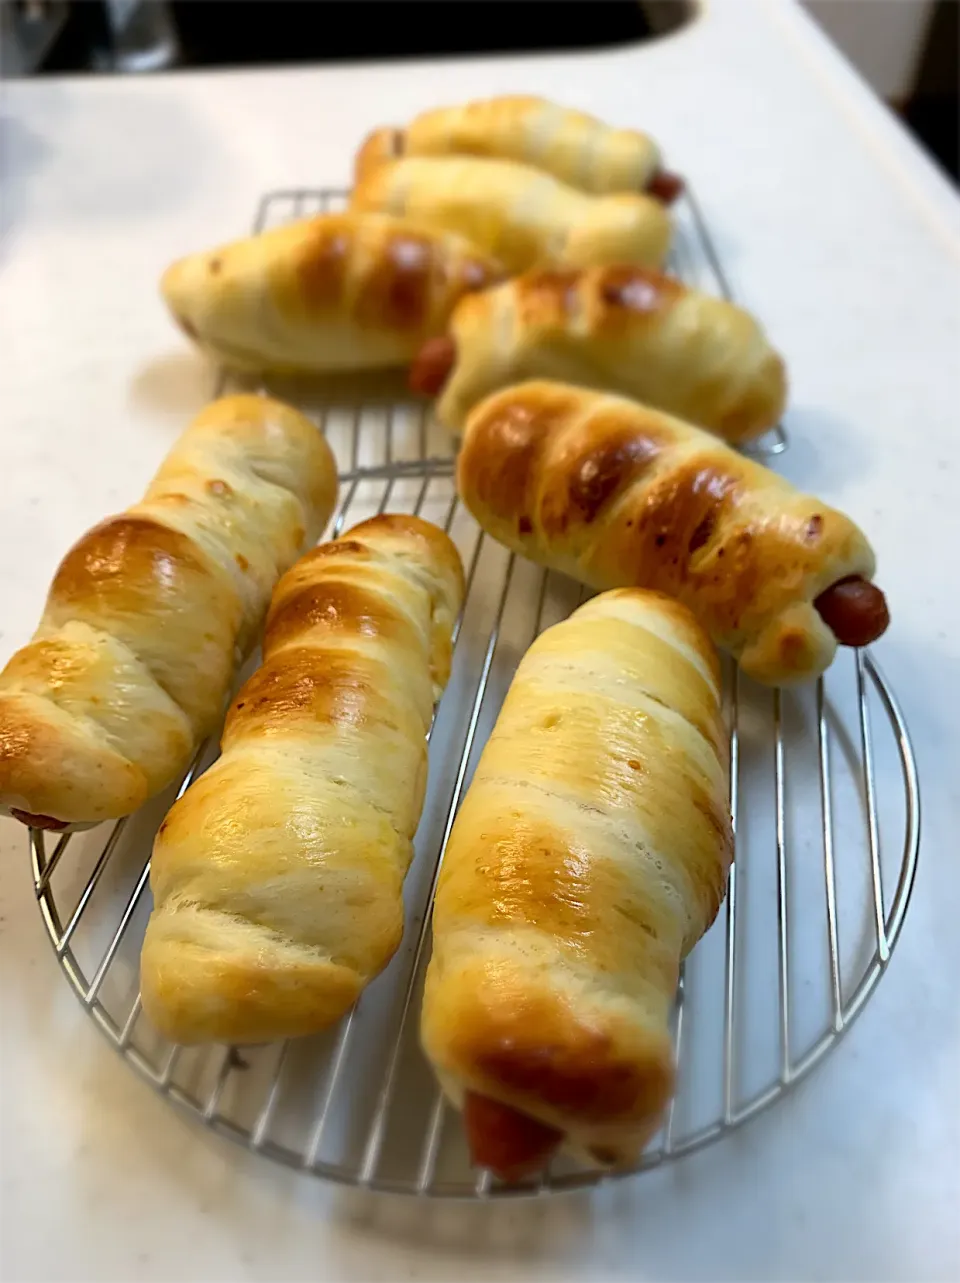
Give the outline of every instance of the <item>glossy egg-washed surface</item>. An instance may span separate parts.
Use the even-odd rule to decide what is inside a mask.
[[[623,589],[601,595],[540,636],[523,658],[456,821],[444,860],[434,913],[434,950],[427,976],[422,1025],[424,1046],[457,1104],[467,1090],[490,1096],[560,1129],[577,1149],[620,1162],[636,1157],[673,1089],[673,1062],[667,1020],[681,960],[711,923],[720,905],[732,852],[717,660],[709,641],[684,608],[655,594]]]
[[[335,460],[312,423],[293,409],[266,398],[239,395],[212,403],[186,430],[165,459],[142,501],[91,530],[70,550],[57,570],[35,638],[11,658],[0,677],[0,804],[11,809],[68,822],[89,823],[128,814],[183,773],[198,744],[217,724],[239,661],[253,643],[278,578],[319,535],[332,510],[337,489]]]
[[[457,551],[444,533],[413,516],[380,516],[309,552],[278,584],[267,619],[263,664],[238,692],[227,717],[219,760],[178,800],[158,832],[150,874],[155,904],[143,947],[141,982],[144,1009],[155,1025],[175,1041],[253,1042],[313,1032],[338,1019],[390,959],[403,933],[402,886],[423,801],[427,767],[426,736],[435,703],[449,676],[452,627],[462,601],[463,576]]]
[[[577,266],[616,262],[660,265],[669,250],[672,231],[670,216],[656,199],[636,192],[594,197],[573,189],[549,174],[509,160],[457,156],[443,157],[409,157],[383,163],[358,183],[350,197],[353,211],[380,211],[412,219],[421,224],[459,233],[501,262],[509,272],[522,272],[538,264],[560,263]]]
[[[444,329],[454,305],[467,292],[485,287],[502,276],[500,265],[456,234],[411,225],[383,214],[326,214],[290,224],[178,261],[165,272],[160,289],[175,319],[190,337],[226,362],[244,369],[319,372],[402,365],[410,360],[421,343]]]
[[[575,188],[595,194],[642,191],[657,172],[661,157],[652,139],[636,130],[614,129],[594,117],[533,96],[515,95],[474,101],[458,106],[439,108],[419,114],[404,130],[381,129],[369,136],[357,155],[356,174],[358,181],[383,162],[399,155],[424,156],[466,155],[510,159],[542,169]]]
[[[458,462],[458,486],[464,502],[484,528],[509,547],[598,588],[633,585],[664,591],[689,606],[717,645],[732,652],[746,672],[763,682],[782,683],[806,679],[823,671],[834,657],[838,641],[813,604],[828,587],[850,576],[872,577],[875,557],[861,530],[842,513],[796,490],[769,469],[738,454],[716,438],[677,419],[625,400],[558,383],[528,382],[489,396],[469,416]]]
[[[761,434],[779,421],[786,400],[786,376],[783,361],[768,343],[758,323],[748,313],[728,302],[702,294],[652,269],[624,264],[580,270],[538,269],[458,304],[450,323],[457,359],[437,407],[441,421],[460,432],[471,408],[494,390],[531,378],[561,376],[575,383],[625,395],[704,427],[735,443]]]

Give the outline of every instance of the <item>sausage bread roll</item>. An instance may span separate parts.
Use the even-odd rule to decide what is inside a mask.
[[[377,167],[353,190],[353,210],[379,210],[432,227],[460,233],[515,273],[543,263],[562,263],[576,266],[620,262],[659,266],[670,247],[671,218],[659,202],[643,194],[585,195],[543,172],[507,159],[410,157]]]
[[[636,585],[669,593],[691,609],[716,644],[732,653],[746,673],[767,684],[791,683],[820,674],[831,663],[838,644],[862,646],[880,636],[889,622],[884,596],[871,582],[876,559],[863,533],[845,515],[798,491],[778,475],[683,421],[627,400],[557,383],[528,382],[489,396],[469,416],[458,461],[458,486],[462,499],[484,529],[510,548],[598,588]]]
[[[416,227],[382,214],[326,214],[281,227],[174,263],[162,277],[161,291],[172,314],[187,334],[215,357],[237,368],[285,373],[338,371],[406,365],[426,339],[444,331],[453,306],[464,294],[501,278],[500,267],[456,234]]]
[[[454,432],[461,433],[468,411],[488,393],[528,378],[561,377],[573,383],[624,394],[705,427],[735,444],[763,433],[780,419],[786,398],[785,364],[769,344],[759,324],[746,312],[728,302],[697,292],[651,269],[615,265],[579,270],[538,269],[458,303],[447,336],[429,340],[414,363],[410,379],[413,389],[439,397],[438,418]]]
[[[421,1022],[422,1043],[448,1096],[461,1108],[474,1161],[514,1180],[540,1168],[560,1143],[603,1164],[633,1163],[656,1128],[674,1085],[674,1062],[668,1022],[681,960],[710,926],[722,900],[733,849],[725,775],[726,740],[720,715],[719,664],[709,640],[683,606],[657,594],[624,589],[601,594],[540,636],[522,660],[454,825],[440,874]]]
[[[141,502],[91,529],[66,556],[55,574],[39,629],[0,674],[0,807],[26,822],[53,829],[127,815],[182,774],[199,744],[218,723],[240,658],[252,647],[277,579],[321,533],[336,500],[336,463],[312,422],[282,403],[255,396],[232,396],[210,404],[172,447]]]
[[[667,203],[682,191],[682,181],[662,169],[659,150],[651,138],[639,131],[611,128],[593,116],[532,96],[504,96],[423,112],[404,129],[383,128],[371,133],[357,155],[355,177],[358,182],[384,162],[404,156],[477,156],[514,160],[544,170],[572,187],[594,194],[646,190]]]
[[[151,869],[154,908],[142,951],[141,980],[143,1007],[155,1025],[175,1041],[255,1042],[317,1031],[337,1019],[387,963],[400,942],[403,924],[402,886],[423,801],[427,767],[426,737],[434,705],[449,676],[452,628],[464,591],[459,555],[445,533],[413,516],[379,516],[309,553],[284,576],[274,594],[266,625],[263,665],[240,690],[227,717],[220,758],[175,804],[158,832]]]

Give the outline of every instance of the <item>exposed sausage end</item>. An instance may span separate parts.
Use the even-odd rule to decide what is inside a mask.
[[[450,336],[442,336],[430,340],[423,346],[412,363],[408,378],[408,384],[412,391],[429,396],[437,396],[442,390],[456,361],[456,344]]]
[[[647,193],[663,203],[669,205],[675,202],[683,192],[685,188],[684,180],[680,176],[661,169],[654,174],[647,186]]]
[[[13,818],[28,826],[49,831],[59,831],[68,827],[68,822],[59,820],[48,816],[34,814],[11,807],[10,813]]]
[[[889,626],[890,618],[885,596],[877,586],[859,576],[852,576],[834,584],[815,599],[814,605],[823,620],[832,631],[841,645],[856,647],[865,646],[878,639]]]
[[[487,1168],[503,1181],[512,1183],[537,1174],[543,1169],[562,1141],[563,1133],[511,1107],[474,1092],[467,1092],[464,1100],[463,1118],[472,1160],[476,1166]]]

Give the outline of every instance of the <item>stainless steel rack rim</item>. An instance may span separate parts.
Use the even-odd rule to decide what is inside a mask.
[[[434,1086],[429,1119],[407,1175],[397,1178],[380,1172],[384,1138],[396,1099],[398,1065],[422,961],[426,958],[433,893],[477,738],[517,560],[510,554],[492,599],[499,602],[488,632],[473,638],[483,655],[465,704],[463,741],[436,850],[420,854],[429,883],[411,963],[385,1028],[393,1031],[373,1108],[365,1113],[363,1149],[354,1163],[327,1161],[321,1153],[325,1129],[336,1113],[335,1096],[350,1056],[359,1004],[341,1022],[335,1045],[326,1062],[319,1107],[313,1111],[297,1148],[270,1137],[270,1127],[283,1095],[283,1074],[291,1043],[281,1043],[255,1119],[246,1126],[222,1109],[226,1085],[239,1062],[235,1048],[210,1048],[211,1069],[220,1056],[212,1089],[204,1096],[186,1089],[174,1079],[183,1049],[171,1044],[157,1064],[133,1042],[141,1014],[139,992],[120,1018],[109,1013],[101,993],[148,886],[149,849],[123,908],[109,926],[110,939],[93,964],[85,967],[76,952],[76,937],[128,822],[114,821],[74,904],[62,911],[54,889],[54,876],[72,838],[31,830],[31,851],[36,894],[42,918],[67,981],[100,1030],[140,1076],[177,1107],[216,1133],[279,1163],[345,1185],[382,1192],[448,1198],[506,1198],[575,1190],[633,1175],[696,1152],[761,1114],[808,1075],[851,1027],[885,971],[902,928],[917,870],[920,828],[920,800],[916,764],[904,719],[895,696],[869,652],[856,652],[854,680],[859,727],[860,773],[857,794],[865,803],[864,829],[873,945],[848,993],[841,977],[834,842],[832,742],[824,677],[815,686],[822,853],[832,1014],[826,1028],[794,1059],[791,1050],[788,854],[784,714],[781,691],[772,694],[778,960],[779,1072],[763,1087],[743,1097],[737,1092],[736,1023],[744,1014],[735,989],[743,944],[738,945],[739,882],[744,878],[739,856],[731,871],[721,925],[725,933],[722,1061],[723,1103],[709,1122],[681,1131],[675,1128],[675,1105],[684,1088],[683,1076],[659,1139],[630,1171],[549,1171],[542,1179],[514,1186],[496,1185],[484,1171],[456,1181],[436,1175],[437,1158],[452,1110]],[[412,484],[417,497],[403,507],[420,513],[435,482],[442,487],[440,524],[450,531],[459,506],[452,480],[454,459],[430,451],[425,409],[415,406],[417,453],[412,459],[394,455],[394,409],[388,411],[383,460],[360,463],[362,406],[353,407],[351,434],[340,471],[341,499],[330,533],[339,535],[362,489],[380,485],[378,511],[383,512],[401,487]],[[869,692],[874,692],[891,735],[903,791],[902,845],[893,896],[885,908]],[[741,771],[740,677],[729,664],[725,696],[730,732],[730,806],[737,830]],[[729,297],[729,289],[696,201],[690,193],[685,200],[693,244],[684,251],[712,271],[715,290]],[[256,226],[265,226],[272,201],[294,201],[285,217],[296,216],[311,198],[320,211],[339,198],[339,193],[299,191],[265,198]],[[688,982],[682,968],[673,1022],[677,1060],[690,1035]],[[480,531],[466,556],[468,603],[486,538]],[[540,569],[533,635],[542,627],[548,573]],[[776,455],[787,445],[782,428],[758,452]],[[204,758],[202,747],[176,793],[184,793]],[[330,406],[320,407],[320,427],[326,431]]]

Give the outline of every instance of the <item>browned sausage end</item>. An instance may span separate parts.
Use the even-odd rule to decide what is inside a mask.
[[[408,378],[408,384],[412,391],[431,397],[439,395],[443,388],[456,361],[456,343],[450,336],[440,336],[425,343],[415,358],[411,366]]]
[[[663,203],[667,205],[673,204],[683,192],[685,188],[684,180],[678,175],[661,169],[654,174],[647,186],[647,193]]]
[[[68,822],[59,820],[48,816],[34,814],[12,807],[10,811],[11,816],[20,822],[31,827],[51,831],[63,830],[68,826]]]
[[[463,1118],[472,1160],[476,1166],[487,1168],[502,1180],[512,1183],[537,1174],[543,1169],[561,1143],[563,1136],[561,1132],[509,1106],[474,1092],[467,1092],[464,1100]]]
[[[859,576],[853,576],[837,582],[815,599],[814,605],[823,620],[832,631],[841,645],[856,647],[866,646],[879,638],[889,626],[890,618],[885,596],[877,586]]]

